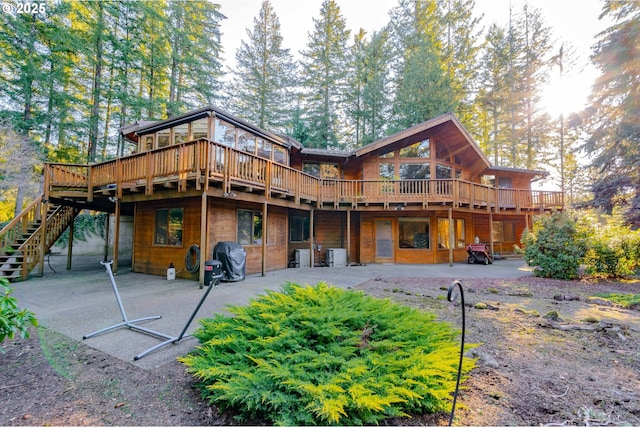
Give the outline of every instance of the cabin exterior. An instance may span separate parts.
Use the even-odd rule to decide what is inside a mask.
[[[42,273],[44,253],[82,208],[114,213],[116,233],[121,216],[133,216],[132,269],[137,272],[163,275],[171,262],[180,270],[178,277],[204,279],[203,269],[197,267],[213,257],[213,248],[220,241],[238,242],[247,250],[246,274],[298,266],[336,265],[336,256],[347,263],[449,263],[467,260],[466,245],[477,237],[495,252],[511,252],[535,215],[563,208],[563,193],[531,190],[531,181],[546,176],[546,172],[494,167],[453,114],[445,114],[350,152],[305,148],[297,140],[267,132],[215,107],[206,107],[159,122],[138,122],[122,128],[123,136],[137,147],[135,154],[92,165],[46,164],[43,196],[0,232],[4,245],[10,244],[9,237],[24,234],[30,242],[13,243],[13,252],[5,255],[1,270],[14,275],[5,256],[12,255],[13,266],[20,264],[23,279],[38,264]],[[117,272],[118,240],[116,236],[113,253]],[[26,231],[29,223],[39,231]]]

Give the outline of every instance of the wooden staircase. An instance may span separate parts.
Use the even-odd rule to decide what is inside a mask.
[[[40,264],[43,268],[44,256],[55,242],[74,219],[78,213],[78,209],[70,206],[60,206],[46,203],[42,194],[0,231],[0,278],[5,278],[12,282],[20,280],[26,280],[31,271]],[[43,228],[43,216],[45,219]]]

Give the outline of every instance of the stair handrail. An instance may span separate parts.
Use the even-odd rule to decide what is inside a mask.
[[[40,254],[42,247],[42,239],[45,238],[45,250],[47,252],[68,226],[67,221],[73,221],[77,212],[75,208],[68,206],[57,206],[55,210],[49,214],[46,223],[46,229],[43,234],[41,225],[29,236],[19,248],[23,255],[22,266],[22,279],[25,280],[30,272],[37,266],[41,259]],[[62,221],[57,221],[57,219],[64,216],[68,217]]]
[[[44,195],[43,193],[30,204],[11,221],[4,227],[0,231],[0,252],[4,253],[6,247],[15,242],[16,236],[21,236],[28,226],[29,220],[29,215],[33,215],[30,222],[34,222],[40,219],[41,211],[41,205]],[[21,226],[19,233],[15,233],[17,224]],[[9,242],[6,237],[11,237]],[[27,223],[24,222],[25,218],[27,219]]]

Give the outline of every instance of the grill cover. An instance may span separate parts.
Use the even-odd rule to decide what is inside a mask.
[[[245,279],[246,263],[246,251],[239,243],[233,242],[218,242],[214,248],[213,253],[213,258],[221,262],[223,271],[221,281],[239,281]]]

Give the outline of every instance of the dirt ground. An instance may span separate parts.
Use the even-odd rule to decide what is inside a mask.
[[[470,355],[479,359],[459,396],[455,425],[640,425],[640,311],[608,305],[587,298],[599,292],[640,293],[640,282],[606,283],[570,282],[527,277],[513,280],[476,279],[463,282],[466,311],[466,342],[480,344]],[[222,414],[200,399],[193,380],[178,361],[150,371],[114,358],[45,328],[38,328],[28,340],[5,341],[1,346],[6,353],[0,355],[0,425],[236,425],[232,414]],[[356,287],[370,295],[387,298],[435,313],[439,319],[461,326],[461,307],[445,300],[450,282],[445,279],[397,279],[373,279]],[[399,420],[389,420],[388,424],[447,424],[449,413]],[[258,419],[248,424],[262,424]]]

